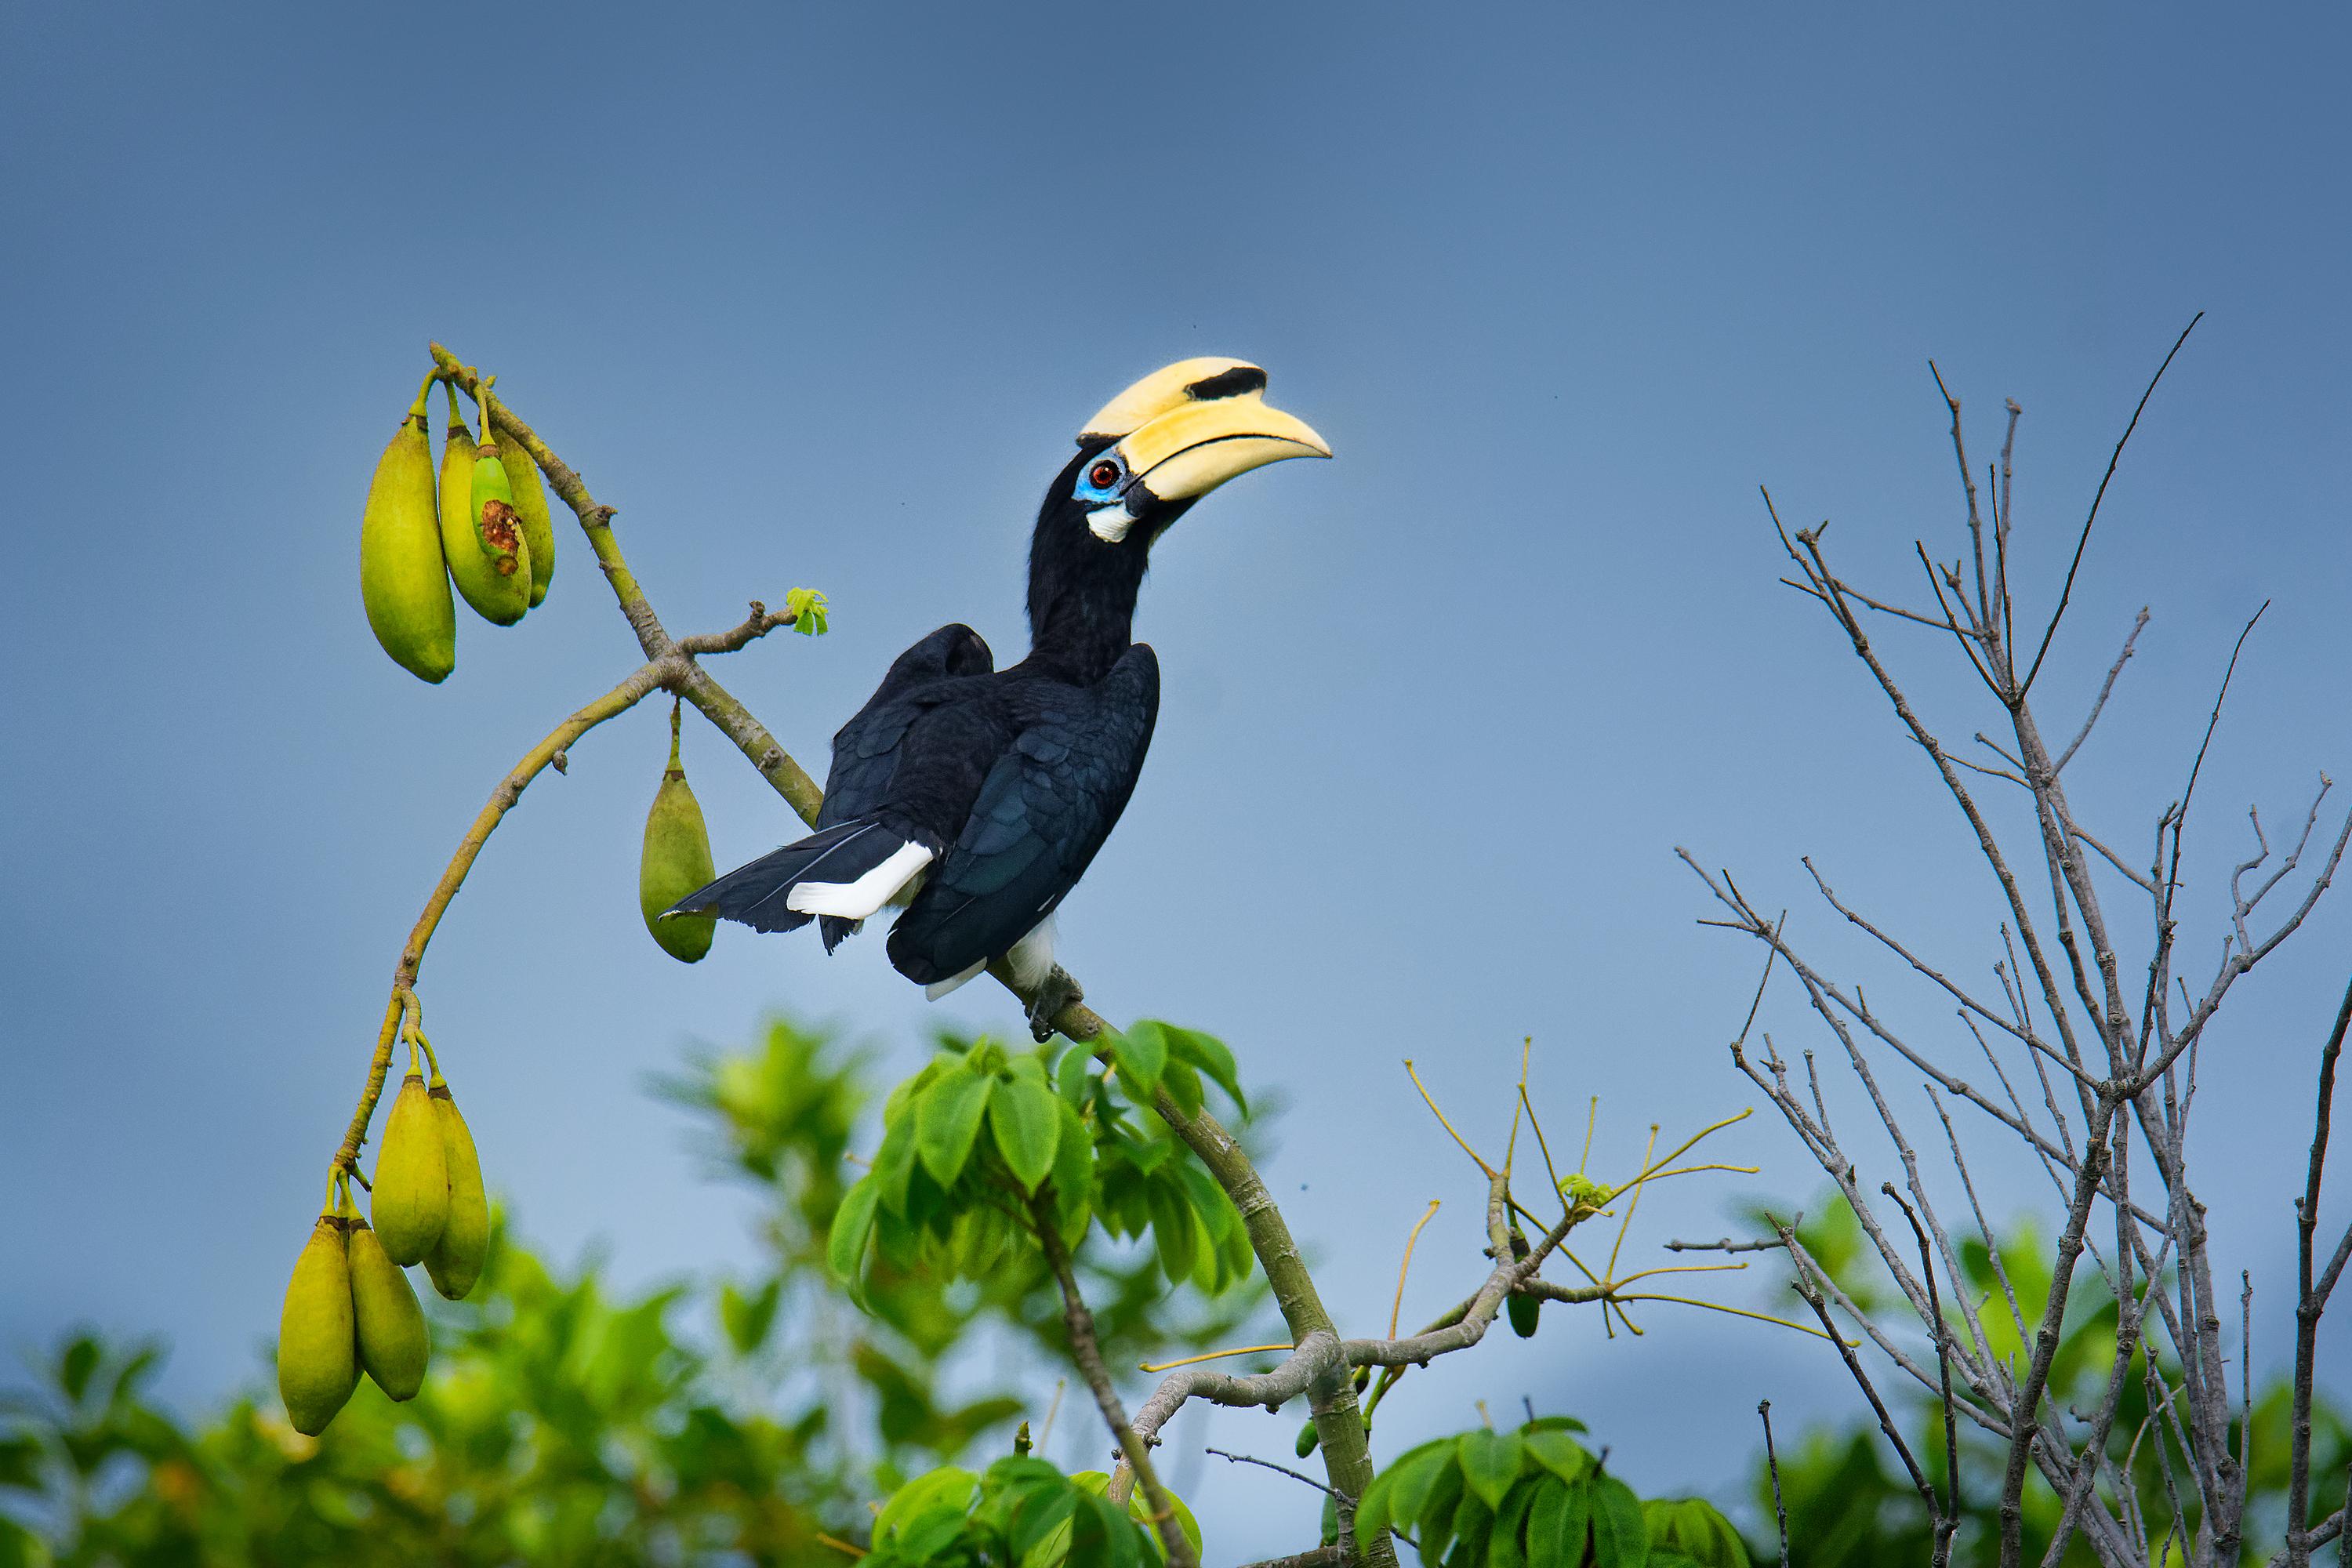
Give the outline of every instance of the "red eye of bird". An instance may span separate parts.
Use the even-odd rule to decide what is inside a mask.
[[[1106,461],[1096,464],[1089,472],[1089,479],[1093,489],[1108,490],[1114,485],[1118,477],[1118,469],[1114,464]]]

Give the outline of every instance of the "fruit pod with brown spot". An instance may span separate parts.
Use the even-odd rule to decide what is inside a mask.
[[[486,494],[478,494],[486,461],[458,405],[454,385],[448,391],[449,420],[440,472],[439,521],[442,546],[452,581],[469,606],[495,625],[507,626],[520,620],[529,607],[530,580],[520,530],[513,521],[511,493],[494,488]],[[491,521],[490,534],[499,543],[486,542],[483,528],[483,502],[499,499],[502,511]],[[504,486],[504,471],[493,450],[486,465],[498,475],[497,487]]]
[[[488,1210],[476,1145],[446,1085],[436,1071],[429,1090],[430,1104],[443,1139],[448,1193],[448,1216],[439,1237],[423,1259],[435,1289],[447,1300],[459,1300],[468,1294],[483,1270],[489,1239]]]
[[[348,1401],[358,1379],[353,1306],[346,1247],[346,1222],[330,1210],[320,1214],[295,1267],[283,1302],[277,1353],[278,1387],[290,1424],[299,1432],[315,1437]]]
[[[706,955],[711,946],[717,917],[706,914],[664,915],[673,904],[710,884],[716,874],[704,816],[685,776],[679,756],[679,709],[673,704],[670,759],[645,825],[640,869],[640,906],[646,928],[662,949],[681,962],[695,963]]]
[[[412,1399],[421,1386],[429,1358],[429,1342],[420,1305],[405,1273],[391,1260],[378,1237],[364,1219],[354,1220],[347,1239],[352,1307],[360,1365],[393,1401]]]
[[[552,575],[555,555],[554,530],[545,488],[536,461],[511,432],[495,432],[496,448],[509,481],[514,509],[519,517],[530,566],[531,581],[529,605],[535,608],[545,597]]]
[[[361,573],[363,605],[371,627],[383,647],[396,662],[427,682],[439,682],[455,668],[455,612],[436,521],[435,476],[430,447],[427,400],[433,379],[428,377],[379,462],[370,486],[363,513]]]
[[[404,1266],[420,1261],[440,1237],[449,1213],[448,1176],[443,1135],[421,1074],[413,1071],[406,1075],[389,1116],[372,1189],[371,1207],[379,1241],[391,1260]]]

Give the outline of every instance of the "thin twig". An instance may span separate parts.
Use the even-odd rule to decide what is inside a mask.
[[[2060,599],[2024,679],[2018,686],[2017,700],[2021,703],[2036,678],[2066,608],[2078,569],[2105,490],[2115,473],[2123,451],[2163,374],[2201,318],[2200,310],[2182,331],[2148,384],[2123,435],[2118,439],[2082,529],[2062,589]]]

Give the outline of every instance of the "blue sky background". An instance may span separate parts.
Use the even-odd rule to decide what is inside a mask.
[[[2207,310],[2125,458],[2044,691],[2052,728],[2071,727],[2137,606],[2155,619],[2074,789],[2136,857],[2180,779],[2232,637],[2269,597],[2201,788],[2189,891],[2206,952],[2247,804],[2296,820],[2319,771],[2352,769],[2347,130],[2343,13],[2312,8],[982,6],[416,10],[14,5],[0,16],[0,275],[14,372],[0,386],[14,666],[0,756],[0,1348],[33,1350],[77,1320],[172,1337],[169,1393],[192,1410],[251,1380],[415,908],[496,776],[561,715],[632,667],[635,649],[572,532],[549,603],[513,632],[465,621],[456,677],[429,689],[374,648],[354,590],[357,523],[368,473],[438,337],[482,367],[612,505],[636,570],[674,631],[716,628],[803,583],[832,595],[833,636],[772,638],[721,671],[809,766],[898,648],[950,617],[1017,649],[1026,529],[1078,421],[1137,374],[1194,353],[1252,356],[1339,457],[1254,474],[1202,506],[1165,541],[1140,616],[1167,674],[1160,735],[1130,813],[1064,916],[1065,956],[1113,1017],[1163,1015],[1219,1032],[1291,1103],[1269,1175],[1348,1329],[1379,1328],[1407,1226],[1437,1196],[1405,1310],[1423,1319],[1475,1281],[1478,1188],[1395,1064],[1412,1054],[1472,1137],[1498,1143],[1521,1037],[1537,1039],[1537,1099],[1566,1125],[1599,1093],[1606,1159],[1756,1101],[1724,1056],[1756,976],[1670,848],[1728,867],[1825,953],[1856,956],[1795,858],[1972,974],[1990,961],[1989,888],[1928,774],[1820,615],[1782,586],[1759,481],[1865,579],[1913,595],[1912,539],[1957,549],[1957,485],[1927,358],[1937,356],[1990,458],[2002,396],[2022,403],[2016,516],[2026,604],[2044,607],[2116,433],[2175,333]],[[425,1000],[499,1186],[532,1239],[563,1257],[601,1243],[630,1281],[750,1255],[741,1200],[704,1184],[645,1078],[783,1007],[876,1036],[908,1067],[928,1024],[1016,1025],[992,986],[928,1010],[868,938],[840,953],[732,931],[693,969],[657,952],[635,910],[635,845],[666,739],[655,704],[586,739],[498,835],[434,946]],[[1790,1334],[1664,1306],[1637,1342],[1581,1323],[1407,1383],[1381,1447],[1532,1398],[1587,1416],[1637,1485],[1725,1489],[1768,1396],[1793,1420],[1853,1414],[1832,1362]],[[2231,1002],[2208,1056],[2200,1158],[2228,1270],[2254,1273],[2258,1361],[2282,1358],[2311,1062],[2343,975],[2350,900]],[[1645,1199],[1635,1243],[1720,1230],[1738,1196],[1804,1204],[1819,1184],[1792,1139],[1761,1114],[1723,1142],[1763,1173]],[[1225,1555],[1296,1547],[1316,1514],[1304,1488],[1184,1462]],[[706,726],[686,752],[724,865],[786,836],[783,809]],[[1956,740],[1993,720],[1928,637],[1881,637]],[[1277,1452],[1290,1423],[1186,1415],[1178,1440]],[[2046,1197],[1987,1137],[1979,1171],[2004,1213]],[[1858,970],[1942,1046],[1942,1010],[1881,966]],[[1766,1018],[1790,1045],[1820,1043],[1783,994]]]

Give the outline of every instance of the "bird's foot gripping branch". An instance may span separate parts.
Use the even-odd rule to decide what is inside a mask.
[[[330,1163],[328,1200],[290,1289],[280,1363],[289,1407],[306,1432],[325,1426],[363,1367],[396,1398],[414,1392],[425,1355],[404,1263],[424,1260],[445,1294],[463,1295],[479,1267],[479,1164],[423,1029],[420,982],[429,940],[490,836],[545,771],[564,772],[575,742],[658,691],[677,700],[638,889],[646,923],[667,952],[691,963],[708,950],[712,916],[784,929],[818,919],[830,944],[922,879],[889,947],[895,966],[938,991],[987,970],[1020,998],[1040,1047],[1017,1051],[985,1040],[937,1058],[891,1097],[873,1170],[848,1193],[831,1231],[827,1255],[853,1296],[880,1269],[975,1274],[1018,1256],[1053,1280],[1071,1355],[1115,1444],[1113,1473],[1066,1478],[1023,1450],[978,1477],[951,1468],[910,1482],[877,1516],[875,1562],[996,1561],[1198,1563],[1200,1532],[1150,1462],[1160,1432],[1189,1399],[1308,1410],[1301,1451],[1320,1453],[1326,1542],[1305,1560],[1389,1563],[1414,1528],[1479,1545],[1461,1561],[1638,1561],[1622,1488],[1565,1451],[1549,1424],[1411,1455],[1367,1531],[1357,1517],[1372,1484],[1371,1412],[1404,1370],[1476,1344],[1498,1311],[1531,1334],[1542,1302],[1589,1303],[1634,1332],[1628,1303],[1685,1299],[1626,1289],[1667,1269],[1615,1275],[1618,1248],[1644,1183],[1712,1167],[1650,1158],[1613,1186],[1546,1168],[1544,1217],[1513,1194],[1510,1161],[1485,1163],[1488,1264],[1475,1293],[1413,1336],[1343,1340],[1246,1149],[1205,1104],[1212,1087],[1246,1113],[1234,1057],[1213,1037],[1157,1023],[1114,1032],[1050,953],[1050,914],[1123,809],[1157,710],[1157,664],[1125,634],[1147,550],[1164,525],[1228,478],[1283,457],[1328,454],[1314,431],[1264,404],[1265,373],[1236,360],[1187,361],[1135,384],[1088,421],[1039,519],[1030,602],[1035,649],[1004,673],[969,628],[948,626],[907,652],[837,746],[829,795],[704,664],[781,629],[824,630],[824,596],[801,588],[723,632],[673,637],[626,561],[607,506],[475,370],[436,343],[433,366],[379,465],[362,522],[362,596],[372,628],[397,663],[432,683],[455,668],[457,599],[492,626],[520,623],[548,591],[558,554],[547,490],[572,512],[642,661],[526,751],[473,819],[400,952],[357,1106]],[[1263,1279],[1286,1324],[1277,1364],[1246,1377],[1182,1367],[1129,1417],[1102,1356],[1076,1263],[1087,1247],[1148,1240],[1170,1282],[1220,1295]],[[701,820],[679,764],[678,717],[690,704],[818,835],[714,881]],[[941,711],[997,751],[961,760],[978,794],[944,805],[878,795],[856,762],[883,755],[898,777],[927,775],[894,750]],[[359,1161],[396,1050],[406,1041],[413,1068],[394,1105],[374,1174],[373,1237],[350,1190],[370,1184]],[[933,895],[1002,876],[1025,902],[973,924]],[[1605,1268],[1589,1269],[1566,1246],[1580,1224],[1610,1213],[1622,1216]],[[429,394],[440,383],[450,416],[436,480],[429,441]],[[1539,1271],[1566,1257],[1587,1283],[1555,1285]],[[1019,880],[1031,861],[1057,868],[1044,882]]]

